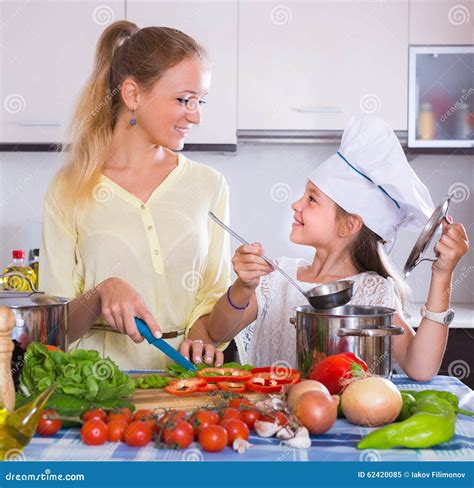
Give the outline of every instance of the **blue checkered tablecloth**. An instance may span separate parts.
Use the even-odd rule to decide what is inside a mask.
[[[245,453],[239,454],[228,448],[219,453],[207,453],[199,449],[195,442],[187,450],[177,450],[157,449],[152,442],[144,448],[132,448],[123,443],[107,443],[101,446],[86,446],[80,441],[78,428],[63,429],[52,437],[34,437],[29,445],[24,450],[22,458],[28,461],[187,461],[470,461],[474,460],[474,419],[463,415],[458,415],[456,425],[456,433],[451,441],[430,449],[356,450],[356,444],[373,429],[355,426],[340,418],[327,434],[312,437],[312,446],[308,449],[293,449],[283,445],[276,438],[264,439],[252,434],[250,438],[251,446]],[[404,375],[395,375],[392,379],[399,389],[434,389],[452,392],[460,398],[460,408],[474,410],[474,392],[455,377],[438,376],[428,382],[413,382]]]

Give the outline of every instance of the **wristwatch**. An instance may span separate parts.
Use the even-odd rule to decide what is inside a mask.
[[[426,308],[426,304],[424,304],[421,309],[421,316],[428,319],[443,325],[449,326],[453,322],[455,314],[453,309],[448,309],[442,312],[434,312],[430,311]]]

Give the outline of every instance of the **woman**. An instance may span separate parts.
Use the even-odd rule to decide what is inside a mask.
[[[228,220],[228,186],[220,173],[174,152],[183,148],[184,141],[192,126],[200,123],[201,109],[209,89],[211,73],[204,49],[187,35],[174,29],[159,27],[139,28],[131,22],[121,21],[109,25],[98,41],[93,72],[79,99],[71,125],[71,146],[64,166],[53,180],[46,196],[42,236],[41,288],[47,292],[74,299],[69,306],[69,330],[73,348],[92,348],[113,359],[124,369],[159,369],[165,367],[166,359],[157,349],[144,342],[135,327],[134,316],[142,317],[156,337],[162,337],[184,353],[199,362],[222,364],[223,356],[217,345],[206,339],[206,325],[210,311],[229,282],[229,244],[224,233],[209,223],[207,215],[210,210]],[[192,342],[197,333],[201,339]]]

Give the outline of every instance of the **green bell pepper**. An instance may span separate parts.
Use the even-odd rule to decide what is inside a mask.
[[[358,443],[357,449],[388,449],[397,447],[416,448],[428,448],[448,441],[454,436],[455,430],[456,413],[452,403],[434,393],[422,395],[416,399],[416,405],[413,411],[413,415],[403,421],[385,426],[370,433]]]

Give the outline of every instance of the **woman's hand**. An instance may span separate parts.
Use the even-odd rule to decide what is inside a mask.
[[[443,220],[442,229],[442,235],[440,239],[436,244],[434,248],[435,253],[438,258],[433,264],[432,267],[433,272],[439,274],[451,274],[462,257],[466,253],[469,248],[469,241],[464,226],[458,223],[454,223],[451,216],[447,216],[448,223]]]
[[[121,333],[129,335],[134,342],[139,343],[144,340],[138,331],[133,317],[137,316],[143,320],[148,326],[154,336],[158,338],[162,336],[161,329],[151,313],[146,307],[140,294],[130,285],[125,281],[119,278],[109,278],[96,287],[101,297],[101,312],[107,323]]]
[[[204,363],[211,365],[213,364],[217,367],[221,366],[224,362],[224,357],[223,352],[218,350],[211,344],[206,344],[201,340],[198,339],[194,340],[187,339],[182,342],[179,347],[179,352],[186,358],[197,364],[201,364],[204,358]]]
[[[233,268],[243,286],[252,289],[256,289],[259,283],[261,277],[268,274],[275,269],[260,257],[264,255],[264,250],[259,243],[251,243],[253,244],[243,245],[236,249],[236,251],[232,259]]]

